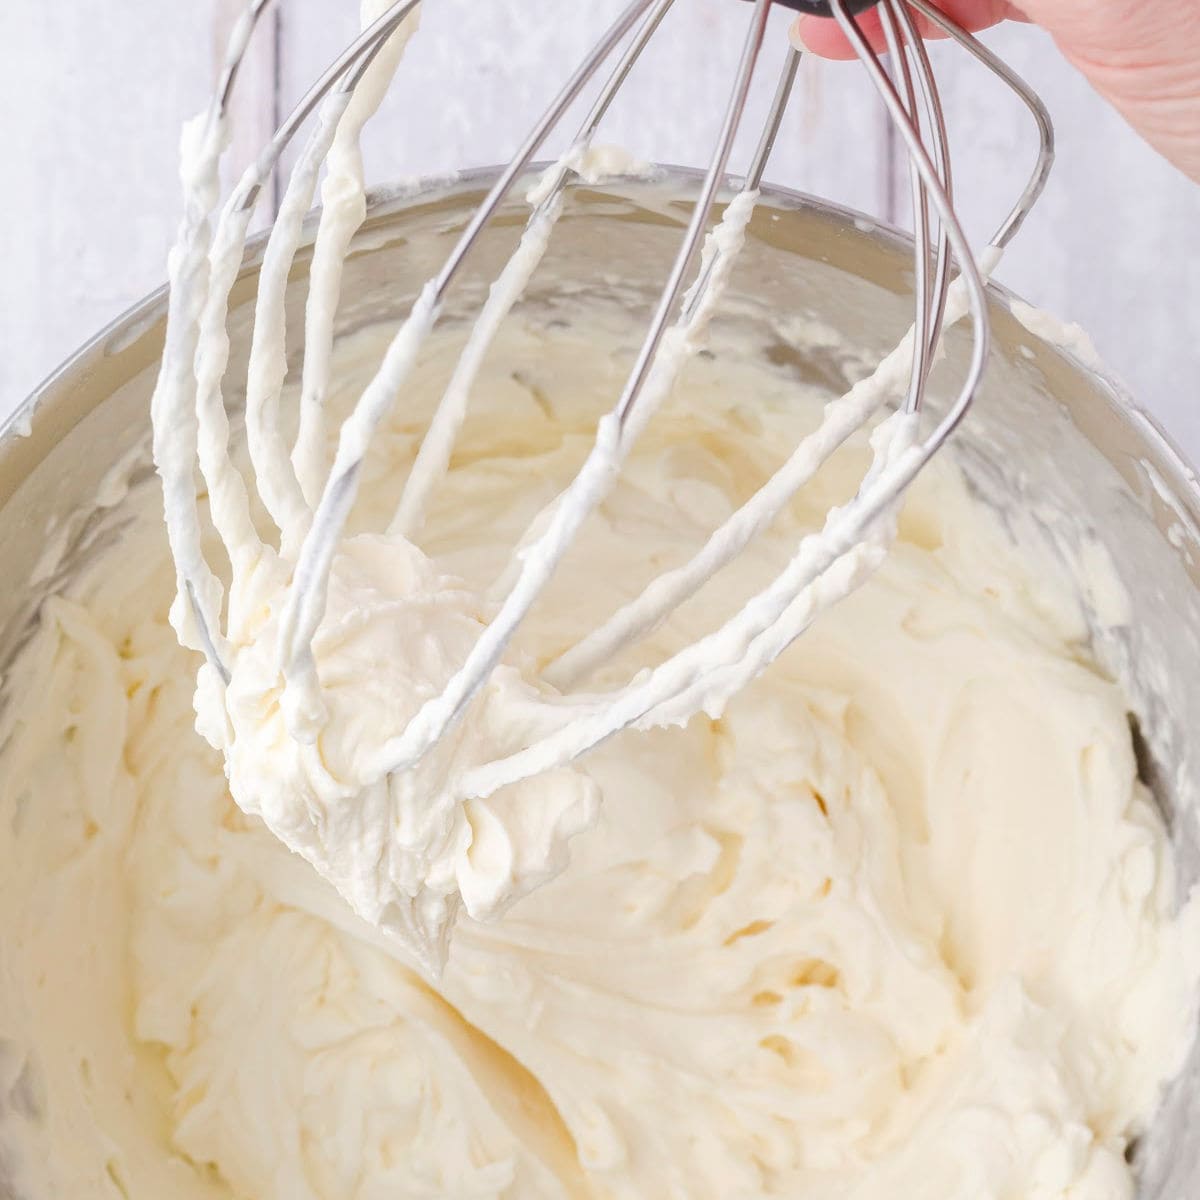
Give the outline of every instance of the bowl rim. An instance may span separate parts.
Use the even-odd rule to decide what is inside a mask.
[[[165,316],[170,285],[164,282],[121,312],[64,359],[0,423],[0,472],[7,467],[13,443],[31,437],[40,412],[97,367],[115,347],[122,348]],[[1072,347],[1030,330],[1050,351],[1102,389],[1145,438],[1154,457],[1153,468],[1166,475],[1175,495],[1187,497],[1189,513],[1200,530],[1200,477],[1193,462],[1160,420],[1135,398],[1128,386],[1103,361],[1083,359]],[[473,192],[494,181],[504,168],[500,165],[489,165],[370,188],[362,230],[382,222],[417,204],[449,199],[459,193]],[[760,201],[772,207],[805,212],[823,219],[846,235],[873,239],[896,251],[912,254],[913,236],[894,224],[856,209],[784,185],[765,183],[760,190]],[[706,174],[699,168],[669,164],[652,164],[647,171],[607,177],[596,186],[617,188],[678,183],[684,189],[696,187]],[[239,278],[259,268],[270,232],[268,227],[248,239]],[[1014,306],[1028,305],[1021,296],[1002,284],[990,280],[985,283],[989,301],[1015,317]],[[309,241],[322,211],[315,206],[305,218],[304,241]],[[521,179],[534,177],[554,164],[541,161],[531,164]],[[737,176],[726,176],[721,195],[726,196],[741,183]]]

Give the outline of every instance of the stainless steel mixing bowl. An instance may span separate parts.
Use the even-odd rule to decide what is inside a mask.
[[[1192,470],[1158,427],[1113,381],[1032,333],[1013,314],[1011,297],[995,287],[990,294],[997,347],[982,397],[954,445],[978,493],[1011,517],[1012,527],[1069,572],[1079,543],[1093,537],[1106,547],[1129,598],[1129,620],[1115,623],[1096,593],[1088,601],[1094,656],[1127,686],[1139,761],[1169,820],[1185,887],[1200,877],[1200,739],[1192,735],[1200,725],[1200,490]],[[165,296],[152,295],[81,350],[37,391],[0,436],[0,559],[11,583],[0,593],[0,671],[27,638],[39,604],[120,532],[122,505],[111,472],[121,462],[147,482],[149,400],[164,334]],[[732,291],[777,313],[816,320],[840,331],[874,359],[894,345],[909,321],[910,246],[900,235],[799,195],[770,189],[759,209]],[[686,219],[696,177],[675,170],[657,182],[577,191],[533,293],[546,303],[578,290],[622,291],[648,308]],[[493,176],[485,171],[444,186],[377,199],[349,266],[340,331],[399,316],[442,257]],[[1180,1200],[1200,1194],[1200,1056],[1197,1049],[1181,1079],[1168,1091],[1158,1120],[1134,1150],[1143,1200]],[[513,246],[525,212],[513,203],[485,234],[457,294],[470,297],[494,275]],[[783,368],[837,386],[846,366],[837,353],[798,352],[764,322],[761,349]],[[244,367],[260,243],[251,251],[233,299],[231,381]],[[307,258],[300,257],[289,296],[293,320],[302,307]],[[966,335],[958,329],[949,336],[950,367],[965,354]],[[48,541],[62,552],[52,571],[45,568]]]

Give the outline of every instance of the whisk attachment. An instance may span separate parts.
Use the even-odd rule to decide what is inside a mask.
[[[510,642],[691,357],[702,347],[743,242],[802,59],[789,48],[754,154],[715,228],[712,220],[757,75],[773,0],[755,0],[721,125],[679,249],[624,386],[603,419],[582,470],[521,540],[518,565],[488,623],[455,622],[462,659],[441,677],[421,681],[425,699],[361,757],[360,785],[380,804],[409,803],[411,821],[435,840],[453,824],[453,805],[562,767],[622,729],[679,723],[700,710],[715,713],[800,635],[819,612],[862,582],[886,555],[903,492],[967,413],[988,359],[987,260],[1011,240],[1040,194],[1053,158],[1053,135],[1044,107],[1013,71],[925,0],[878,0],[891,73],[859,26],[856,0],[786,6],[833,17],[843,29],[908,152],[913,202],[914,301],[912,330],[873,374],[827,407],[817,427],[688,562],[656,579],[645,592],[555,661],[520,694],[538,732],[525,744],[489,744],[484,760],[455,758],[455,731],[504,666]],[[316,741],[330,720],[316,650],[367,449],[409,377],[468,253],[573,103],[607,63],[614,64],[568,148],[530,192],[530,214],[514,257],[495,280],[432,420],[385,536],[419,575],[423,514],[445,473],[487,350],[540,263],[604,117],[670,11],[674,0],[630,0],[528,133],[390,341],[378,371],[352,407],[328,462],[325,403],[342,260],[365,209],[358,177],[355,204],[325,210],[318,232],[308,309],[297,438],[289,446],[279,414],[286,373],[284,294],[323,162],[355,162],[360,129],[382,97],[421,0],[392,3],[322,74],[244,175],[212,225],[229,96],[250,32],[269,0],[253,0],[237,27],[212,107],[188,135],[184,168],[189,200],[173,260],[168,339],[154,405],[155,444],[179,589],[172,616],[182,641],[206,655],[201,682],[216,713],[208,733],[232,760],[248,737],[245,712],[283,711],[298,773],[319,774]],[[600,694],[571,693],[601,663],[660,623],[769,525],[830,454],[894,402],[896,409],[872,434],[873,462],[856,495],[797,545],[792,559],[742,612],[622,688]],[[914,15],[933,21],[1011,88],[1035,116],[1040,143],[1036,170],[979,262],[954,211],[951,153],[941,97]],[[246,482],[232,462],[224,398],[229,295],[241,264],[250,216],[285,149],[311,117],[313,126],[295,164],[263,257],[247,381],[246,427],[255,485],[278,536],[263,540],[255,529]],[[967,317],[973,342],[967,368],[945,412],[923,433],[924,402],[944,328]],[[341,862],[314,848],[347,795],[322,792],[328,781],[311,784],[304,820],[275,831],[333,876]],[[351,900],[374,919],[406,900],[414,913],[427,899],[410,855],[414,833],[404,848],[375,847],[393,874],[386,893]],[[211,519],[232,566],[228,591],[205,557],[194,469],[200,465]],[[405,917],[432,938],[448,918],[448,900]],[[243,703],[248,671],[255,672],[259,708]]]

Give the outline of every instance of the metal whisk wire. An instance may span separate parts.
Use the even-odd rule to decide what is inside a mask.
[[[192,464],[198,457],[215,528],[235,560],[229,607],[237,604],[237,546],[252,544],[290,567],[290,580],[279,629],[278,656],[295,712],[313,718],[321,712],[320,683],[311,645],[324,614],[330,570],[357,492],[364,455],[439,315],[444,296],[484,228],[583,89],[628,38],[628,44],[565,154],[543,179],[517,253],[497,280],[431,424],[389,532],[408,537],[417,533],[430,492],[444,474],[478,372],[494,336],[542,258],[572,177],[611,104],[672,6],[674,0],[632,0],[585,58],[525,139],[392,339],[381,368],[341,428],[335,457],[317,496],[303,478],[301,441],[320,437],[319,399],[302,402],[300,438],[289,454],[276,414],[286,368],[262,349],[271,330],[282,330],[284,289],[322,163],[349,104],[375,59],[421,0],[399,0],[333,62],[291,113],[233,191],[207,249],[209,214],[196,205],[186,213],[173,271],[168,343],[155,404],[155,452],[166,493],[192,501],[168,525],[179,585],[176,625],[226,684],[232,650],[220,629],[224,588],[204,557]],[[988,359],[989,335],[984,277],[955,213],[949,141],[941,98],[914,10],[955,39],[1015,92],[1035,116],[1041,142],[1035,173],[991,243],[997,251],[1011,240],[1042,192],[1053,158],[1053,131],[1041,102],[1007,66],[925,0],[881,0],[878,5],[894,81],[854,15],[863,5],[831,0],[828,7],[863,64],[909,154],[914,223],[914,320],[911,338],[880,367],[901,389],[907,441],[892,455],[879,457],[852,501],[832,513],[820,533],[804,539],[777,578],[725,624],[623,689],[565,703],[562,728],[488,768],[488,791],[571,759],[623,728],[699,707],[746,684],[807,627],[815,613],[813,588],[827,600],[852,585],[835,569],[896,506],[907,487],[962,420],[977,393]],[[702,340],[741,243],[795,81],[800,55],[790,50],[745,180],[695,269],[756,74],[773,0],[756,0],[722,126],[683,240],[625,387],[599,428],[591,455],[536,534],[527,534],[521,566],[498,611],[449,681],[376,756],[379,774],[411,769],[458,721],[493,670],[588,515],[609,491],[624,459]],[[867,422],[883,403],[878,388],[862,385],[828,407],[819,426],[689,562],[654,581],[645,593],[549,666],[545,679],[563,689],[584,678],[595,665],[652,628],[770,523],[825,458]],[[316,125],[297,161],[264,257],[247,394],[247,435],[260,496],[279,530],[279,548],[262,547],[253,531],[245,482],[232,463],[221,383],[229,359],[224,324],[251,213],[286,147],[319,105]],[[204,201],[214,201],[227,105],[252,28],[270,0],[253,0],[234,35],[194,168]],[[944,327],[966,314],[970,317],[973,349],[957,394],[930,434],[917,439],[915,431]],[[181,307],[187,281],[205,283],[200,314]],[[478,769],[460,780],[465,795],[483,786]],[[217,436],[196,440],[201,424]]]

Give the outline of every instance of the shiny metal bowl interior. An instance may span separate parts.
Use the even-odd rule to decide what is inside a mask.
[[[1131,601],[1132,621],[1114,628],[1093,616],[1093,654],[1129,688],[1140,763],[1169,820],[1185,887],[1200,879],[1200,740],[1191,735],[1200,722],[1200,494],[1194,474],[1160,429],[1111,381],[1030,332],[1013,315],[1010,296],[993,287],[991,301],[996,350],[982,395],[954,447],[977,492],[999,508],[1024,513],[1023,529],[1060,557],[1080,528],[1105,544]],[[165,296],[159,291],[101,334],[40,387],[0,436],[0,556],[12,582],[0,594],[0,670],[28,636],[40,602],[120,533],[121,509],[103,485],[117,463],[133,463],[133,476],[148,479],[149,400],[164,334]],[[731,290],[775,311],[813,317],[845,334],[872,358],[893,347],[910,320],[911,244],[899,235],[802,196],[770,188],[757,214]],[[575,191],[546,265],[531,289],[545,298],[566,281],[601,292],[617,283],[652,301],[688,215],[696,177],[669,171],[658,181]],[[434,272],[493,175],[484,172],[444,185],[377,197],[348,267],[340,332],[401,316],[422,282]],[[1200,1193],[1200,1048],[1135,1151],[1143,1200],[1175,1200]],[[524,220],[523,205],[511,202],[485,234],[457,290],[475,296],[505,260]],[[260,242],[252,247],[233,298],[231,382],[243,378]],[[844,379],[844,364],[763,343],[787,367],[835,386]],[[289,293],[290,317],[298,329],[309,260],[301,253]],[[967,335],[958,329],[948,336],[950,369],[965,358]],[[43,554],[50,534],[66,555],[47,573]]]

